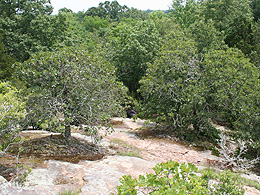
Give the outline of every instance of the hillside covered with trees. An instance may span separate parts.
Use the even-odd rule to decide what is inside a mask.
[[[11,143],[19,141],[17,136],[20,131],[30,127],[64,133],[67,140],[71,138],[71,126],[84,124],[86,132],[92,135],[97,142],[100,138],[97,133],[101,125],[110,128],[109,119],[114,116],[124,116],[128,108],[136,109],[139,118],[147,119],[167,126],[167,130],[178,136],[181,140],[194,141],[207,139],[215,143],[220,133],[212,124],[221,124],[231,129],[230,135],[234,140],[239,139],[245,141],[248,150],[243,156],[252,159],[260,155],[260,39],[260,0],[173,0],[170,10],[147,12],[121,5],[116,1],[106,1],[85,11],[76,13],[66,8],[61,9],[57,15],[52,15],[53,8],[49,0],[15,1],[5,0],[0,2],[0,137],[0,157],[4,155]]]

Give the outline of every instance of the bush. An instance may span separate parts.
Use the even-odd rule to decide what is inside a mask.
[[[4,82],[0,83],[0,158],[4,155],[6,151],[13,142],[17,142],[19,140],[18,135],[20,129],[19,128],[18,123],[25,115],[24,104],[19,98],[17,94],[18,92],[15,88],[9,85],[8,83]]]
[[[119,195],[124,195],[129,194],[134,195],[140,192],[143,194],[152,194],[156,195],[169,194],[182,195],[191,194],[195,195],[216,194],[226,194],[239,195],[244,194],[244,190],[242,188],[241,183],[237,183],[237,178],[229,171],[225,171],[218,174],[213,172],[209,170],[204,171],[202,177],[195,173],[198,171],[197,167],[193,164],[189,163],[188,164],[182,163],[181,165],[177,162],[170,160],[169,162],[157,164],[153,169],[156,174],[146,174],[146,176],[139,175],[139,180],[135,179],[128,175],[122,176],[124,177],[120,179],[121,185],[116,187]]]

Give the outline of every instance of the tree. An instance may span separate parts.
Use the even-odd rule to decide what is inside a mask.
[[[0,35],[0,80],[5,80],[10,79],[11,76],[13,71],[12,66],[12,64],[16,61],[7,54],[6,53],[4,48],[4,44],[2,43],[2,39]]]
[[[116,1],[108,2],[110,1],[106,1],[103,3],[99,3],[99,6],[97,7],[93,7],[87,10],[85,14],[88,16],[97,16],[104,19],[109,19],[107,18],[114,20],[119,21],[120,18],[122,14],[126,12],[129,9],[126,5],[122,6]]]
[[[46,14],[50,15],[52,13],[53,9],[51,5],[50,4],[50,0],[29,0],[31,1],[25,0],[2,0],[0,4],[0,14],[2,18],[8,17],[9,18],[15,18],[16,15],[21,15],[28,19],[37,15],[42,15]]]
[[[146,116],[153,118],[158,122],[163,122],[170,126],[173,130],[178,130],[179,133],[183,134],[192,126],[193,132],[197,136],[201,134],[214,138],[219,137],[209,121],[211,120],[228,123],[231,128],[255,135],[259,132],[259,92],[260,86],[258,69],[245,58],[244,54],[237,49],[215,49],[209,50],[199,58],[197,53],[195,41],[187,37],[175,35],[172,39],[168,40],[162,49],[160,54],[153,64],[149,64],[146,75],[142,78],[141,82],[140,92],[144,99],[143,105]]]
[[[58,47],[61,48],[65,46],[73,46],[77,47],[79,46],[84,47],[89,51],[93,51],[96,46],[100,40],[96,33],[92,33],[92,32],[86,30],[86,28],[84,24],[84,18],[80,17],[84,17],[80,11],[80,16],[74,13],[61,9],[59,12],[58,16],[60,17],[60,20],[64,21],[66,25],[65,24],[66,29],[61,28],[62,32],[55,30],[56,31],[58,36],[62,35],[62,40],[59,42],[56,38],[57,42],[55,42],[54,47]]]
[[[254,21],[257,22],[260,18],[260,0],[252,0],[250,6],[252,9],[253,14],[254,18]]]
[[[194,39],[195,39],[198,52],[201,56],[206,53],[210,50],[215,50],[227,48],[227,44],[226,46],[224,39],[225,38],[224,33],[217,30],[214,26],[214,22],[211,20],[206,20],[208,21],[202,20],[198,20],[200,21],[196,21],[190,26],[189,31],[190,32],[191,32]]]
[[[163,37],[167,36],[177,25],[173,23],[175,22],[167,15],[167,14],[162,11],[154,11],[149,14],[149,18],[154,24],[156,28],[162,37]],[[178,27],[179,29],[179,26]]]
[[[91,16],[87,16],[84,18],[84,22],[83,24],[86,30],[92,32],[93,32],[100,29],[108,27],[111,24],[108,21],[97,16],[93,17]]]
[[[114,71],[114,67],[108,63],[87,52],[73,48],[69,48],[56,52],[42,53],[25,62],[16,65],[16,76],[25,82],[31,93],[29,98],[34,98],[37,105],[43,110],[45,115],[43,118],[48,118],[54,131],[60,129],[65,132],[65,136],[69,141],[71,134],[71,125],[79,125],[84,124],[86,129],[94,138],[98,138],[97,130],[99,124],[107,124],[107,120],[114,114],[117,114],[120,110],[120,98],[124,98],[125,89],[123,85],[115,80]],[[32,104],[32,108],[37,107]]]
[[[28,59],[35,52],[44,51],[48,51],[52,49],[57,43],[63,42],[66,37],[66,33],[67,25],[65,19],[61,13],[55,16],[51,16],[52,8],[48,1],[44,0],[36,1],[1,1],[0,6],[5,8],[4,14],[0,16],[0,32],[3,36],[3,42],[5,45],[7,53],[18,61],[24,61]]]
[[[175,21],[184,29],[186,29],[190,27],[190,25],[194,23],[199,17],[199,11],[200,1],[194,0],[173,0],[173,3],[169,13],[170,17],[171,15]]]
[[[8,83],[2,82],[0,84],[0,157],[2,157],[6,152],[11,144],[17,141],[18,141],[19,130],[18,122],[24,117],[26,113],[24,107],[25,105],[17,95],[18,91]]]
[[[122,13],[120,21],[122,21],[123,18],[127,18],[137,20],[141,20],[143,21],[147,19],[148,17],[147,13],[145,11],[139,10],[135,8],[132,7],[126,10],[126,11]]]
[[[105,19],[119,22],[120,21],[125,18],[138,19],[145,20],[147,17],[147,15],[145,11],[143,11],[133,8],[129,8],[125,5],[123,5],[123,6],[118,3],[118,1],[114,1],[108,2],[110,1],[106,1],[103,3],[99,3],[99,6],[97,7],[93,7],[87,10],[85,13],[86,16],[90,16],[94,17],[97,16],[103,19]]]
[[[223,31],[225,36],[225,40],[226,44],[230,47],[235,47],[240,49],[246,54],[250,54],[252,50],[253,40],[252,28],[253,16],[250,6],[250,2],[247,0],[207,0],[202,2],[201,11],[202,17],[208,20],[213,20],[215,24],[215,28],[219,31]]]
[[[77,20],[77,21],[82,22],[84,19],[85,15],[84,11],[80,11],[74,14]]]
[[[253,50],[250,56],[250,57],[252,61],[252,63],[253,63],[258,67],[260,67],[260,43],[259,45],[260,39],[260,20],[254,24],[254,30],[253,28],[254,38],[254,52]]]
[[[120,81],[121,81],[128,87],[130,92],[136,95],[136,92],[139,87],[139,81],[145,74],[148,62],[152,62],[157,54],[160,48],[160,38],[158,32],[153,24],[147,21],[141,21],[133,26],[129,25],[121,24],[114,28],[110,34],[111,38],[111,42],[112,54],[111,62],[115,65],[117,69],[116,73]]]
[[[153,117],[155,121],[165,123],[173,130],[177,130],[181,135],[187,130],[189,125],[194,124],[194,128],[198,134],[201,129],[201,124],[205,125],[207,121],[203,112],[205,108],[205,100],[200,95],[197,87],[201,76],[200,66],[197,57],[195,42],[187,36],[183,36],[181,31],[180,34],[174,34],[173,38],[167,40],[166,44],[162,47],[160,55],[157,58],[154,63],[149,63],[146,74],[140,81],[141,86],[140,89],[141,94],[144,99],[143,105],[146,117]]]
[[[202,93],[208,105],[208,109],[210,112],[210,118],[228,123],[231,128],[245,132],[246,132],[252,135],[259,135],[259,115],[260,111],[259,102],[259,88],[260,90],[259,72],[258,68],[251,64],[241,51],[232,48],[227,50],[214,50],[205,55],[202,63],[204,72],[203,76],[201,79],[201,86],[205,87]]]

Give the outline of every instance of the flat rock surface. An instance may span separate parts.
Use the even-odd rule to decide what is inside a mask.
[[[140,150],[141,158],[114,155],[106,156],[102,159],[95,161],[82,160],[78,163],[72,163],[53,160],[46,160],[44,163],[44,168],[40,168],[32,169],[32,171],[28,177],[24,187],[22,188],[15,187],[5,180],[0,178],[0,195],[10,194],[27,195],[56,195],[60,192],[70,191],[68,190],[76,191],[81,188],[81,195],[107,195],[116,192],[116,187],[120,184],[119,179],[124,175],[130,175],[137,178],[140,174],[145,175],[145,173],[153,172],[152,167],[159,162],[165,162],[171,159],[180,163],[185,162],[193,163],[199,166],[204,166],[217,159],[210,151],[198,151],[176,143],[163,141],[162,139],[141,139],[131,132],[140,127],[144,126],[144,121],[140,120],[133,121],[132,119],[115,118],[114,121],[120,121],[115,127],[115,131],[111,134],[105,137],[101,143],[105,147],[109,146],[111,140],[116,139],[122,140],[128,144],[133,145]],[[246,193],[248,195],[255,195],[260,194],[258,190],[248,187]],[[74,132],[73,136],[83,139],[89,139],[89,137]]]
[[[144,174],[147,172],[152,172],[152,167],[156,164],[139,158],[124,156],[109,156],[99,161],[81,161],[80,163],[76,164],[51,160],[44,162],[48,165],[47,168],[41,169],[34,169],[30,175],[29,175],[25,184],[24,190],[38,192],[38,194],[48,195],[57,194],[60,192],[70,190],[77,191],[77,189],[81,188],[81,194],[95,195],[100,194],[110,194],[110,192],[115,192],[115,187],[120,184],[119,180],[123,175],[130,174],[135,177],[138,177],[139,174]]]

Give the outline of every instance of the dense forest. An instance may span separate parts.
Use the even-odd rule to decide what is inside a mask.
[[[71,126],[84,124],[88,133],[98,140],[97,131],[100,125],[110,127],[109,120],[112,116],[126,115],[126,109],[135,109],[140,117],[167,126],[167,131],[173,132],[182,140],[190,141],[208,139],[213,142],[218,139],[220,132],[211,124],[221,124],[231,129],[230,134],[234,139],[243,139],[248,149],[245,155],[249,158],[256,158],[260,153],[260,47],[260,0],[173,0],[169,10],[161,11],[143,11],[120,4],[116,1],[107,1],[87,10],[76,13],[66,8],[60,9],[58,15],[52,15],[53,8],[49,0],[1,0],[0,5],[0,121],[0,158],[12,143],[19,140],[18,132],[29,127],[54,131],[64,132],[66,139],[70,140]]]

